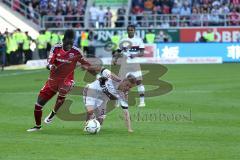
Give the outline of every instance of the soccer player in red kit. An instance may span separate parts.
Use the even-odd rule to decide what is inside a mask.
[[[65,31],[63,40],[63,44],[57,44],[51,49],[48,61],[47,67],[50,71],[50,75],[47,81],[44,86],[39,93],[37,101],[35,105],[34,114],[36,126],[27,130],[28,132],[37,131],[41,129],[41,125],[42,111],[44,105],[57,93],[58,93],[57,99],[54,107],[52,111],[49,115],[45,120],[45,123],[51,122],[52,119],[59,109],[64,102],[67,94],[72,88],[74,84],[74,70],[76,66],[77,62],[79,62],[83,68],[92,73],[98,72],[98,68],[93,66],[82,56],[81,51],[77,47],[73,46],[74,40],[74,31],[69,29]]]

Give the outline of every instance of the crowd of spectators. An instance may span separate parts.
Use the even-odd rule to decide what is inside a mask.
[[[108,7],[104,8],[101,4],[99,7],[96,7],[95,3],[90,7],[89,12],[89,17],[90,27],[97,28],[109,27],[113,27],[113,12],[110,7]],[[126,11],[124,6],[121,6],[123,7],[117,9],[117,13],[116,14],[117,18],[115,22],[115,26],[118,27],[123,27],[126,15]]]
[[[133,0],[132,3],[131,17],[130,22],[142,27],[157,26],[164,27],[166,28],[170,26],[208,26],[227,25],[236,26],[240,25],[240,0],[219,0],[221,1],[215,0]]]
[[[129,23],[134,24],[140,27],[151,27],[151,26],[167,28],[172,26],[174,27],[197,26],[216,26],[220,25],[229,26],[236,26],[240,25],[240,0],[133,0],[131,5]],[[36,19],[36,13],[39,13],[40,17],[47,16],[44,20],[45,24],[44,27],[55,27],[59,28],[64,27],[69,27],[84,28],[84,20],[86,9],[87,0],[13,0],[14,4],[13,8],[18,11],[21,4],[25,4],[27,7],[27,17],[30,19]],[[89,18],[89,26],[94,28],[113,27],[124,27],[126,19],[126,6],[123,6],[118,9],[116,13],[116,19],[113,18],[113,10],[108,6],[96,6],[94,3],[89,9],[89,13],[87,18]]]
[[[20,4],[25,4],[27,7],[27,18],[32,19],[36,19],[36,13],[39,13],[40,17],[46,16],[44,20],[45,24],[44,24],[46,28],[53,27],[59,28],[64,27],[69,27],[84,28],[84,18],[86,10],[86,6],[87,0],[19,0],[13,0],[16,1],[14,9],[17,10],[21,8]],[[94,2],[93,5],[89,9],[89,26],[94,28],[113,27],[114,25],[121,28],[124,24],[126,12],[124,6],[118,9],[116,14],[117,18],[115,22],[113,22],[113,12],[109,6],[96,6]]]
[[[44,16],[48,16],[48,18],[44,20],[48,22],[44,27],[48,28],[49,27],[84,27],[84,18],[86,7],[87,0],[13,0],[13,4],[12,8],[17,11],[26,16],[27,18],[32,20],[37,23],[36,19],[43,18]],[[53,21],[57,21],[57,23],[53,23]],[[27,14],[22,12],[27,11]],[[7,3],[7,0],[5,0],[5,3]],[[64,21],[65,23],[62,22]]]

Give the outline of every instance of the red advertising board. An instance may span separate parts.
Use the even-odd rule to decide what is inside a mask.
[[[240,41],[240,28],[213,28],[215,35],[215,41],[218,42],[235,42]],[[198,41],[200,37],[206,33],[209,28],[188,28],[184,29],[180,29],[180,42],[194,42]]]
[[[145,44],[144,55],[143,57],[154,57],[154,53],[156,52],[156,44]]]

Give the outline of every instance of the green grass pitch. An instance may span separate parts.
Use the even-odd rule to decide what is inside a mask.
[[[86,160],[187,160],[231,160],[240,158],[240,64],[220,64],[216,65],[167,65],[168,71],[161,79],[165,80],[173,85],[173,90],[167,94],[157,97],[145,99],[147,106],[144,108],[130,107],[130,111],[133,116],[132,122],[134,133],[128,134],[122,119],[122,111],[118,108],[109,113],[99,134],[95,135],[89,135],[83,132],[83,122],[76,121],[70,122],[64,121],[56,118],[52,124],[48,126],[44,125],[42,131],[35,133],[27,133],[26,129],[33,126],[33,108],[38,93],[48,76],[48,70],[22,71],[5,71],[0,73],[0,160],[7,160]],[[71,108],[71,112],[75,113],[79,113],[83,111],[83,106],[82,97],[78,96],[68,96],[75,101]],[[55,97],[45,106],[43,118],[47,115],[55,102]],[[155,119],[145,118],[151,114],[156,115]],[[81,73],[76,74],[76,79],[82,79]],[[83,85],[79,80],[77,85]]]

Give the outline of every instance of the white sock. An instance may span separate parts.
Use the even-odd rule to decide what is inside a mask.
[[[144,97],[145,89],[144,85],[141,84],[137,86],[140,97],[140,103],[144,103]],[[142,97],[142,95],[143,95],[143,96]]]
[[[114,105],[119,106],[120,106],[120,101],[118,100],[116,100],[116,104]]]
[[[140,98],[140,103],[145,103],[145,98],[146,97],[142,96]]]

